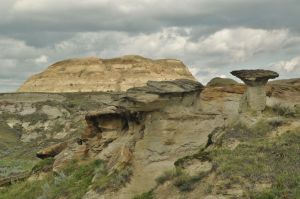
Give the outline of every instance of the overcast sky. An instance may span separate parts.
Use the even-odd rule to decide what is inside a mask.
[[[231,77],[230,71],[236,69],[262,68],[267,69],[272,69],[280,73],[281,78],[300,77],[300,0],[150,0],[0,0],[0,92],[13,92],[30,76],[43,70],[52,63],[67,58],[89,56],[96,56],[102,58],[109,58],[129,54],[136,54],[152,58],[172,58],[181,59],[190,69],[200,82],[205,83],[214,76]]]

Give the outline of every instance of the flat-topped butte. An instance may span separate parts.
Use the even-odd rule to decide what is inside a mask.
[[[56,63],[48,67],[44,72],[35,75],[28,79],[18,90],[18,92],[85,92],[108,91],[125,91],[130,88],[145,86],[147,81],[160,81],[180,79],[185,79],[196,80],[186,67],[181,61],[173,59],[164,59],[154,60],[134,55],[133,55],[110,59],[101,59],[96,57],[80,58],[64,60]]]

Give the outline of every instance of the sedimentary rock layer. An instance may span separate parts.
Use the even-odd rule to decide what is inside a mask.
[[[81,92],[104,91],[125,91],[130,88],[135,87],[144,86],[148,80],[161,81],[165,80],[186,79],[195,80],[195,79],[182,62],[178,60],[170,59],[154,60],[138,56],[124,56],[124,57],[109,59],[102,59],[94,57],[86,58],[64,60],[56,63],[48,67],[44,72],[35,75],[28,79],[18,90],[18,92]]]

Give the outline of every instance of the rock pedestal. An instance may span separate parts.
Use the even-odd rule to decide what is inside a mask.
[[[247,89],[241,101],[239,110],[241,111],[239,112],[245,112],[250,110],[253,111],[257,111],[259,112],[264,110],[266,105],[266,95],[265,86],[267,83],[269,79],[273,79],[279,76],[279,74],[273,71],[267,70],[262,70],[259,69],[255,70],[244,70],[232,71],[231,74],[239,78],[247,85]]]

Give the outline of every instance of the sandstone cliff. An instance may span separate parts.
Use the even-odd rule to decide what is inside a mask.
[[[171,199],[178,198],[204,199],[221,198],[254,198],[267,191],[278,187],[276,183],[289,182],[299,173],[297,147],[299,148],[299,102],[300,92],[296,81],[277,82],[267,85],[267,109],[257,117],[251,112],[247,115],[242,116],[238,114],[239,101],[246,89],[245,85],[220,85],[216,87],[203,87],[200,83],[187,80],[177,80],[175,81],[150,81],[144,86],[130,89],[126,92],[110,93],[20,93],[0,95],[0,114],[2,121],[0,132],[7,140],[0,139],[0,156],[1,160],[0,171],[0,186],[8,186],[0,191],[0,196],[7,198],[30,198],[34,197],[55,198],[63,195],[67,198],[78,197],[87,199],[102,198],[113,198],[130,199],[144,192],[145,198]],[[26,181],[8,187],[9,182],[22,179]],[[276,192],[277,196],[287,195],[292,197],[293,192]],[[290,168],[291,173],[279,173],[284,168]],[[47,158],[39,162],[35,155],[41,158]],[[287,190],[295,190],[292,186]],[[31,192],[25,190],[36,190]]]
[[[156,81],[182,79],[180,78],[195,80],[195,79],[184,64],[180,60],[168,59],[154,60],[138,56],[122,56],[124,57],[109,59],[101,59],[94,57],[89,58],[71,59],[58,62],[48,67],[45,71],[30,78],[18,89],[18,92],[82,92],[105,91],[125,91],[132,87],[144,86],[148,80],[152,80]]]

